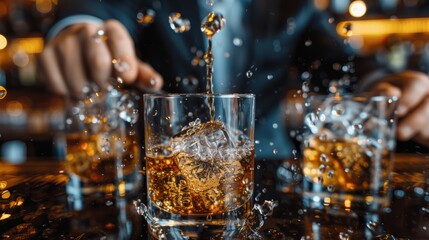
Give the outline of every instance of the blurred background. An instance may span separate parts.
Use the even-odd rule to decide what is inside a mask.
[[[62,159],[64,155],[61,133],[62,119],[62,102],[61,98],[46,93],[37,81],[37,55],[43,50],[44,44],[43,37],[52,24],[55,16],[55,11],[59,0],[0,0],[0,85],[7,89],[7,96],[0,100],[0,158],[5,161],[17,163],[30,159],[47,158]],[[316,8],[331,13],[330,23],[336,26],[337,34],[349,42],[351,46],[363,54],[374,56],[379,62],[384,64],[393,71],[399,71],[406,68],[417,69],[429,73],[429,0],[312,0]]]

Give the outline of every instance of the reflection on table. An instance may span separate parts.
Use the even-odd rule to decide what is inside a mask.
[[[397,155],[393,179],[392,202],[391,207],[378,214],[352,214],[345,216],[331,216],[321,211],[308,211],[302,207],[300,191],[300,182],[302,178],[299,171],[300,167],[299,160],[281,161],[257,161],[255,171],[256,185],[254,197],[256,203],[262,203],[266,200],[276,200],[280,205],[274,209],[274,214],[266,219],[259,233],[266,239],[408,239],[429,239],[429,198],[428,187],[429,156],[417,155]],[[123,199],[113,196],[107,199],[94,199],[85,203],[81,211],[73,211],[69,205],[65,187],[68,180],[62,162],[45,161],[28,161],[20,165],[0,163],[0,239],[147,239],[147,229],[144,218],[138,214],[132,202],[137,199],[145,199],[144,189],[140,194]]]

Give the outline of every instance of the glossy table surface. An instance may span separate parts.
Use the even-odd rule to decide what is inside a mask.
[[[256,162],[254,203],[261,204],[266,200],[276,200],[278,205],[272,214],[264,219],[264,224],[259,230],[260,236],[266,239],[429,239],[429,156],[413,154],[397,154],[395,158],[395,168],[393,176],[392,202],[390,207],[378,214],[360,214],[352,216],[331,216],[321,212],[311,212],[302,207],[301,201],[299,172],[291,171],[291,175],[286,174],[294,164],[299,165],[299,160],[283,161],[266,161]],[[109,199],[100,199],[87,203],[81,211],[72,210],[68,201],[65,187],[68,180],[62,162],[45,161],[37,159],[17,165],[0,163],[0,239],[147,239],[147,227],[144,218],[138,214],[133,204],[134,200],[145,198],[144,191],[124,199],[113,198]]]

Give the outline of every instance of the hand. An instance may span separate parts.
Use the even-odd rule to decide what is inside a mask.
[[[429,77],[425,74],[414,71],[404,71],[404,72],[393,74],[385,77],[380,81],[377,82],[370,90],[381,92],[387,95],[399,97],[397,109],[398,120],[397,133],[397,138],[402,141],[412,140],[429,147],[429,126],[427,122],[429,118]]]
[[[77,97],[82,96],[82,88],[90,81],[94,82],[103,89],[107,89],[108,81],[111,76],[120,77],[125,84],[134,84],[138,87],[148,90],[158,90],[162,87],[163,81],[161,76],[149,65],[139,60],[136,56],[133,42],[129,34],[123,25],[115,20],[108,20],[100,26],[92,24],[76,24],[64,29],[53,39],[48,43],[40,56],[40,81],[49,87],[56,93],[63,95],[71,95]],[[101,28],[103,34],[98,34]],[[118,67],[114,67],[116,61]]]

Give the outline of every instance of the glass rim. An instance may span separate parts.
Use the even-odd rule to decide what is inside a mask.
[[[143,96],[145,98],[183,98],[188,97],[192,98],[197,97],[206,97],[211,96],[217,98],[249,98],[254,99],[255,95],[252,93],[230,93],[226,94],[218,93],[212,94],[210,95],[206,93],[144,93]]]
[[[348,100],[352,99],[356,101],[363,102],[368,101],[379,102],[386,101],[390,101],[397,102],[399,98],[396,96],[390,96],[371,93],[367,92],[368,93],[347,94],[340,95],[328,94],[312,94],[308,96],[307,101],[311,99],[318,100],[330,99],[334,99],[336,98],[339,100]]]

